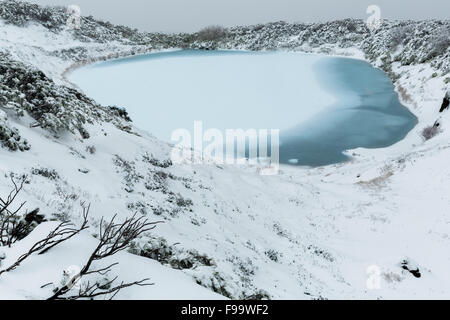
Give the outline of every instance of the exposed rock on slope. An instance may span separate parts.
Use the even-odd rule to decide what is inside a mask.
[[[450,89],[446,94],[443,100],[442,105],[439,112],[442,112],[446,110],[447,109],[448,109],[450,102]]]

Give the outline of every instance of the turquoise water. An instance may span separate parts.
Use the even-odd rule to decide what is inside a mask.
[[[192,129],[193,120],[202,120],[207,128],[229,129],[280,129],[280,163],[319,166],[342,162],[348,160],[343,151],[359,147],[378,148],[389,146],[401,140],[417,124],[417,118],[401,105],[390,80],[385,73],[360,60],[281,52],[187,51],[151,54],[109,61],[78,69],[69,78],[88,94],[102,104],[124,106],[137,126],[152,133],[162,140],[170,141],[170,133],[177,128]]]
[[[337,102],[328,109],[317,114],[304,125],[292,128],[281,133],[280,163],[288,163],[290,159],[298,159],[298,165],[319,166],[342,162],[348,160],[343,151],[360,147],[369,148],[380,148],[389,146],[403,139],[417,124],[417,118],[405,107],[400,102],[391,81],[384,72],[363,61],[344,58],[330,58],[319,61],[315,66],[321,82],[326,90],[333,93],[337,98]]]

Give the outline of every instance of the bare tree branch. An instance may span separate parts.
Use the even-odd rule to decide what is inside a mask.
[[[67,295],[78,281],[85,277],[96,274],[106,276],[117,263],[113,263],[105,267],[92,270],[92,263],[104,259],[128,248],[134,240],[144,233],[153,229],[159,222],[150,222],[142,217],[136,218],[136,214],[126,219],[123,223],[115,223],[116,215],[108,222],[101,218],[99,230],[99,243],[90,256],[81,270],[60,288],[56,288],[49,300],[72,300],[110,295],[112,300],[122,289],[133,286],[144,286],[153,285],[145,279],[128,283],[121,282],[120,285],[112,286],[118,277],[101,284],[97,281],[92,284],[88,283],[80,287],[76,295]],[[20,239],[29,232],[28,215],[25,216],[25,223],[19,214],[25,203],[20,204],[15,210],[11,209],[26,180],[25,175],[18,183],[11,177],[13,188],[6,198],[0,198],[0,245],[10,245]],[[0,275],[13,270],[20,266],[22,262],[35,253],[42,255],[61,243],[70,239],[88,228],[88,218],[90,207],[81,202],[83,220],[80,227],[76,227],[69,221],[63,221],[44,238],[38,241],[25,253],[18,257],[16,261],[8,267],[0,271]],[[39,209],[35,209],[29,214],[36,215]],[[46,287],[50,284],[46,284],[42,287]]]
[[[11,181],[13,185],[13,189],[11,190],[6,199],[0,197],[0,244],[3,246],[9,246],[17,240],[16,235],[21,234],[19,229],[25,227],[20,224],[20,217],[18,214],[22,209],[26,202],[21,203],[15,210],[10,210],[11,205],[14,203],[16,198],[22,190],[26,178],[27,177],[23,176],[18,184],[11,175]]]
[[[29,251],[23,254],[11,265],[5,269],[0,270],[0,275],[6,272],[10,272],[19,266],[20,264],[34,253],[39,252],[40,255],[46,252],[57,245],[69,239],[78,234],[82,231],[88,228],[88,221],[89,207],[83,207],[83,221],[80,227],[78,228],[73,227],[73,224],[69,222],[62,222],[43,239],[35,243],[29,250]]]
[[[99,243],[81,269],[80,272],[71,278],[66,285],[56,289],[49,300],[73,300],[85,298],[92,298],[112,294],[112,299],[121,289],[132,286],[146,286],[151,284],[147,283],[148,279],[137,281],[130,283],[123,283],[112,288],[108,288],[116,281],[117,277],[100,286],[97,282],[91,285],[88,281],[85,286],[80,287],[78,294],[71,296],[66,296],[76,283],[84,277],[94,274],[105,275],[109,273],[112,267],[119,263],[114,263],[108,266],[99,269],[91,270],[92,264],[96,261],[106,258],[115,254],[120,251],[124,250],[130,246],[131,242],[142,234],[153,229],[160,222],[150,222],[142,217],[136,219],[136,214],[129,218],[126,218],[123,223],[115,223],[116,215],[107,223],[102,218],[99,227]]]
[[[121,284],[108,289],[104,289],[110,286],[117,280],[117,276],[111,280],[103,284],[96,283],[92,285],[88,282],[87,285],[79,289],[78,293],[75,295],[62,298],[57,297],[55,300],[69,300],[88,299],[92,299],[99,296],[103,296],[111,294],[110,301],[118,294],[120,290],[133,286],[147,286],[154,285],[154,283],[146,283],[150,279],[145,279],[138,281],[127,283],[121,282]]]
[[[65,230],[62,230],[61,235],[66,235],[65,237],[61,237],[58,239],[54,239],[48,242],[46,248],[42,249],[39,253],[39,255],[43,254],[47,252],[62,242],[68,240],[82,231],[90,227],[86,224],[88,224],[88,218],[90,207],[90,205],[86,206],[82,202],[81,207],[82,205],[83,214],[82,212],[83,221],[80,227],[78,228],[74,228],[66,227]]]

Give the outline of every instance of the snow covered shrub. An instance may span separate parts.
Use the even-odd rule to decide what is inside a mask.
[[[275,262],[278,262],[279,259],[282,254],[272,249],[268,249],[270,250],[265,251],[265,255],[271,260]]]
[[[431,126],[427,127],[423,129],[422,134],[422,135],[425,140],[425,141],[429,140],[434,137],[439,133],[440,133],[440,125],[437,121]]]
[[[197,36],[198,40],[203,41],[218,41],[226,37],[227,35],[227,29],[221,26],[214,25],[216,26],[209,26],[204,28],[197,33]]]
[[[124,183],[126,186],[125,191],[129,192],[130,193],[134,191],[135,185],[137,183],[143,179],[143,176],[136,171],[136,165],[134,161],[128,161],[124,159],[117,155],[114,156],[113,163],[119,168],[120,168],[124,176],[123,179],[124,179]]]
[[[60,177],[58,173],[53,169],[43,168],[32,168],[31,173],[34,175],[38,175],[42,176],[51,180],[58,180]]]
[[[191,269],[198,265],[208,266],[212,266],[214,261],[205,255],[200,255],[197,251],[191,250],[193,251],[188,251],[176,257],[173,257],[169,262],[170,266],[175,269],[181,270],[186,269]]]
[[[263,300],[270,300],[271,298],[268,292],[264,291],[266,290],[258,290],[254,293],[250,295],[246,295],[241,298],[244,300],[254,300],[258,301]]]
[[[170,194],[168,201],[172,203],[174,203],[179,207],[185,209],[189,209],[191,212],[192,210],[193,202],[191,199],[187,199],[182,197],[181,194],[172,194],[174,193]]]
[[[0,110],[0,145],[12,151],[18,151],[16,150],[24,151],[29,150],[30,146],[27,141],[21,137],[17,128],[10,127],[5,113]]]
[[[19,26],[26,26],[28,23],[33,21],[38,22],[49,29],[60,29],[63,24],[64,26],[68,16],[63,7],[46,7],[19,1],[11,0],[5,0],[0,7],[0,16],[7,22]]]
[[[152,165],[156,167],[165,168],[167,168],[173,165],[172,161],[170,159],[164,160],[160,160],[155,158],[147,153],[146,152],[143,156],[143,161]]]
[[[186,269],[191,269],[198,266],[214,266],[215,264],[213,260],[205,254],[201,254],[195,250],[188,250],[177,248],[176,245],[169,245],[166,239],[160,237],[158,238],[152,238],[143,245],[134,243],[130,251],[132,253],[155,260],[161,263],[170,265],[172,268],[181,270]]]
[[[286,238],[287,239],[291,239],[291,237],[290,233],[281,226],[280,223],[277,222],[273,224],[273,231],[280,237]]]
[[[23,189],[23,187],[27,179],[24,175],[17,180],[12,176],[11,181],[14,187],[9,194],[5,197],[0,196],[0,246],[10,246],[14,243],[26,237],[36,226],[44,221],[44,216],[39,214],[39,209],[36,209],[28,213],[22,214],[23,209],[25,202],[15,204],[17,198]]]
[[[155,224],[142,218],[138,218],[134,215],[121,223],[115,223],[115,215],[109,222],[101,219],[98,236],[99,243],[87,258],[81,268],[77,268],[73,273],[63,269],[63,277],[59,283],[48,283],[40,288],[44,288],[49,285],[54,285],[49,300],[64,300],[91,299],[108,296],[112,299],[122,289],[134,286],[144,286],[151,285],[147,279],[125,283],[115,284],[117,277],[108,278],[112,267],[117,266],[117,262],[100,269],[92,267],[96,262],[110,257],[121,251],[128,249],[133,241],[154,228]],[[76,236],[89,227],[88,221],[89,207],[81,203],[83,221],[79,227],[74,226],[70,221],[64,221],[60,223],[45,236],[27,248],[17,259],[8,266],[0,268],[0,275],[11,272],[18,268],[30,257],[37,254],[41,256],[60,244]],[[25,178],[18,184],[13,180],[14,188],[5,200],[0,197],[0,218],[9,220],[0,221],[0,236],[1,245],[10,245],[26,236],[24,232],[22,238],[13,235],[13,227],[22,232],[26,229],[12,219],[22,208],[23,204],[15,211],[11,211],[11,206],[19,193],[22,189]],[[43,216],[39,215],[37,209],[25,217],[25,223],[30,224],[44,222]],[[79,284],[79,288],[74,289],[74,284]],[[0,255],[0,262],[4,259],[4,255]]]
[[[168,176],[168,174],[162,171],[157,171],[152,174],[148,176],[146,180],[144,185],[147,190],[154,191],[159,190],[166,194],[167,190],[167,184],[166,180]]]
[[[249,258],[242,258],[238,256],[233,256],[229,258],[226,259],[230,262],[236,267],[236,271],[240,274],[241,280],[245,282],[249,282],[249,278],[255,275],[256,270],[257,271],[258,267],[254,265],[252,260]]]
[[[15,242],[24,239],[29,234],[40,224],[45,221],[46,221],[44,215],[39,214],[39,208],[36,209],[26,214],[19,220],[15,229],[11,233],[12,238]]]
[[[162,35],[157,36],[147,33],[141,33],[134,29],[124,26],[117,26],[110,23],[96,20],[91,16],[88,17],[82,16],[81,21],[82,28],[71,30],[75,38],[84,42],[89,42],[93,40],[98,42],[105,43],[111,41],[115,41],[123,43],[146,44],[151,44],[159,45],[173,41],[177,41],[179,37]],[[58,6],[46,7],[15,0],[5,0],[0,2],[0,17],[7,23],[19,26],[25,26],[32,22],[37,23],[54,32],[66,29],[66,23],[69,17],[66,7]]]
[[[236,299],[239,297],[234,297],[231,290],[228,285],[227,281],[224,276],[222,276],[218,271],[214,271],[211,276],[199,275],[194,276],[197,284],[209,289],[221,295],[230,299]]]
[[[399,45],[407,41],[412,36],[414,32],[414,28],[409,25],[405,25],[407,26],[402,26],[394,28],[390,31],[390,42],[389,44],[390,48],[394,49]]]
[[[43,128],[57,135],[67,131],[73,134],[78,134],[85,139],[90,137],[84,126],[88,123],[103,122],[112,122],[117,128],[123,129],[122,118],[126,118],[124,112],[119,112],[117,108],[100,106],[91,99],[74,89],[65,86],[57,85],[42,72],[16,61],[11,60],[6,54],[0,52],[0,93],[0,104],[7,105],[9,109],[13,109],[20,116],[27,112],[36,122],[31,126]]]
[[[333,256],[329,252],[314,245],[309,245],[307,248],[310,252],[317,256],[321,257],[324,259],[329,261],[330,262],[334,262],[335,260]]]
[[[123,119],[128,122],[130,122],[132,121],[127,112],[125,109],[126,108],[123,108],[115,106],[110,106],[108,107],[112,114]]]
[[[165,219],[175,218],[179,216],[182,212],[193,212],[193,204],[192,200],[183,198],[180,194],[176,194],[173,192],[166,189],[159,190],[160,191],[165,194],[169,194],[163,206],[158,205],[150,206],[154,215],[161,216]]]
[[[441,28],[437,29],[435,33],[431,38],[429,41],[429,52],[425,60],[429,60],[441,55],[444,55],[448,50],[450,46],[450,26],[442,26]]]
[[[139,213],[142,215],[148,215],[148,208],[150,207],[149,204],[146,203],[141,201],[135,201],[137,202],[133,202],[127,203],[127,209],[135,213]]]
[[[147,279],[126,283],[114,284],[117,279],[115,276],[109,281],[109,273],[113,267],[119,263],[113,263],[106,267],[97,270],[93,265],[95,262],[109,258],[119,252],[129,249],[133,242],[142,235],[149,231],[154,229],[156,223],[149,222],[141,217],[139,219],[134,215],[121,223],[115,223],[116,215],[109,221],[101,220],[99,224],[98,245],[92,252],[78,272],[58,286],[53,289],[53,293],[48,300],[64,300],[93,299],[100,296],[110,296],[111,300],[121,289],[133,286],[144,286],[153,285]],[[89,206],[84,212],[84,222],[81,229],[74,229],[75,235],[82,230],[87,227],[87,217]],[[79,283],[79,288],[76,290],[72,290],[74,283]]]
[[[95,146],[88,146],[87,145],[86,150],[90,155],[91,153],[91,155],[96,153],[96,149]]]
[[[357,23],[353,20],[348,20],[346,23],[347,30],[351,32],[356,32],[358,28]]]

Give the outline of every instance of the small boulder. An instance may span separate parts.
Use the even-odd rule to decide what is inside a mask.
[[[443,102],[439,112],[441,113],[447,109],[449,108],[450,102],[450,90],[448,90],[443,100]]]
[[[403,260],[401,263],[401,267],[405,270],[412,274],[415,278],[419,278],[421,277],[421,273],[419,267],[415,265],[413,266],[411,262],[407,260]]]

